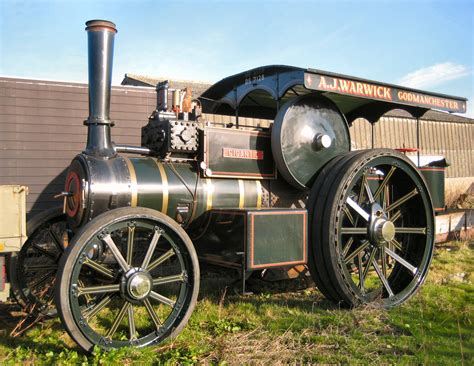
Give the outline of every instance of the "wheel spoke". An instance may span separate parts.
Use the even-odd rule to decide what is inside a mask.
[[[149,296],[153,299],[158,301],[164,304],[168,305],[172,307],[175,305],[175,301],[172,300],[168,298],[153,291],[151,291]]]
[[[344,258],[344,263],[347,264],[360,253],[368,247],[370,243],[368,241],[364,241],[361,246],[360,246],[351,253],[348,257]]]
[[[25,265],[24,267],[25,271],[39,271],[37,272],[46,271],[56,271],[58,268],[58,264],[41,264],[37,265]]]
[[[346,201],[348,205],[352,208],[362,217],[367,221],[369,221],[369,214],[362,209],[356,202],[349,197],[347,197]]]
[[[396,213],[390,216],[390,221],[393,223],[399,218],[401,217],[401,212],[399,209]]]
[[[359,204],[362,204],[364,200],[365,184],[367,177],[366,172],[364,172],[362,178],[362,180],[359,192],[358,201]]]
[[[369,183],[368,185],[368,180],[366,176],[367,173],[365,173],[364,185],[366,192],[368,198],[370,203],[374,203],[375,202],[374,197],[370,188]]]
[[[104,236],[103,235],[102,239],[108,246],[112,252],[119,265],[125,273],[126,272],[131,268],[123,257],[120,251],[111,237],[110,234],[108,234]]]
[[[114,284],[112,285],[91,286],[89,287],[78,287],[77,290],[78,296],[84,295],[87,294],[95,294],[113,292],[117,292],[121,289],[119,284]]]
[[[46,273],[46,274],[42,276],[30,285],[30,287],[32,290],[37,288],[45,283],[52,277],[54,278],[53,276],[55,272],[55,269],[54,271],[50,271]]]
[[[346,257],[346,256],[354,241],[353,237],[350,237],[346,244],[345,245],[343,249],[342,254],[343,258]]]
[[[58,252],[61,253],[64,251],[64,247],[61,243],[61,241],[57,236],[55,232],[53,231],[51,227],[50,227],[48,231],[48,233],[53,240],[54,243],[58,249]]]
[[[176,275],[164,277],[160,277],[155,279],[153,279],[153,286],[171,283],[178,282],[184,282],[185,280],[185,274],[183,271],[183,273]]]
[[[358,228],[344,227],[342,228],[341,229],[341,234],[346,234],[359,235],[363,235],[367,234],[367,228]]]
[[[351,224],[354,226],[355,226],[355,224],[354,219],[352,215],[346,206],[345,208],[344,206],[343,210]]]
[[[108,295],[105,297],[98,303],[92,308],[86,311],[85,311],[83,315],[86,320],[90,320],[91,319],[100,312],[103,308],[109,304],[112,299],[113,295]]]
[[[134,311],[133,306],[131,303],[130,306],[128,308],[128,318],[129,328],[130,340],[137,340],[135,323],[134,315]]]
[[[175,255],[175,253],[173,249],[170,249],[165,253],[150,264],[149,265],[147,268],[148,271],[151,271],[159,265],[164,262],[168,259]]]
[[[108,338],[112,338],[119,326],[126,314],[128,310],[128,308],[132,305],[128,302],[124,302],[123,306],[120,309],[111,327],[107,333],[106,336]]]
[[[402,244],[395,239],[392,239],[390,243],[392,245],[397,249],[400,251],[402,251]]]
[[[374,199],[376,200],[383,190],[384,188],[387,184],[390,178],[393,174],[396,169],[396,167],[392,166],[388,173],[386,175],[384,179],[374,194]]]
[[[381,263],[382,273],[385,278],[387,277],[387,264],[385,251],[385,247],[382,245],[380,248]]]
[[[44,255],[56,261],[58,256],[57,255],[52,253],[48,251],[36,244],[32,245],[32,247],[35,251],[39,252]]]
[[[161,236],[162,232],[159,228],[155,228],[154,234],[142,264],[141,267],[145,269],[148,269],[149,263],[155,250],[157,244],[159,239]]]
[[[359,287],[362,293],[366,292],[365,291],[364,281],[363,272],[363,257],[362,259],[363,254],[364,253],[360,252],[358,254],[358,269],[359,283]]]
[[[83,264],[99,272],[105,276],[110,278],[114,278],[114,274],[113,271],[101,264],[95,261],[88,258],[86,258]]]
[[[161,327],[162,324],[158,316],[154,310],[152,305],[149,299],[145,299],[143,303],[144,303],[145,307],[157,330]]]
[[[375,257],[377,249],[378,248],[374,247],[371,252],[370,255],[369,260],[368,260],[365,268],[364,269],[362,279],[364,282],[367,275],[370,268],[370,266]]]
[[[426,227],[421,227],[415,228],[417,227],[396,227],[395,229],[395,233],[402,234],[426,234]]]
[[[383,202],[382,207],[384,211],[390,204],[390,187],[387,185],[385,185],[383,191]]]
[[[372,259],[372,264],[377,274],[387,291],[390,297],[394,296],[394,294],[386,278],[380,269],[375,259]]]
[[[410,199],[418,194],[418,189],[416,188],[414,189],[390,205],[386,208],[385,212],[389,212],[394,209],[398,207]]]
[[[385,248],[386,253],[391,256],[394,260],[398,262],[406,268],[414,275],[415,275],[418,269],[418,268],[415,267],[408,262],[397,254],[389,249],[390,248]]]
[[[92,300],[92,296],[89,294],[85,294],[86,301],[89,302]],[[80,287],[83,288],[85,287],[84,283],[82,282],[84,281],[78,280],[77,282]]]
[[[128,226],[128,231],[127,248],[127,252],[126,261],[128,265],[132,265],[132,260],[133,250],[134,240],[135,226]]]

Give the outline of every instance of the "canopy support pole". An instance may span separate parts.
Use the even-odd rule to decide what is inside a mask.
[[[375,130],[374,125],[375,127],[375,122],[372,122],[371,125],[371,146],[373,150],[375,143]]]
[[[417,147],[416,145],[417,151],[417,164],[419,168],[420,166],[420,132],[421,134],[420,127],[420,120],[418,116],[416,119],[416,139]]]

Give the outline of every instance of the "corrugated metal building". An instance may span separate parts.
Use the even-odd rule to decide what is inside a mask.
[[[30,187],[27,205],[28,211],[32,214],[62,202],[52,197],[63,189],[66,168],[74,156],[85,147],[87,129],[81,123],[88,115],[88,93],[86,84],[9,78],[1,77],[0,82],[0,184],[22,184]],[[420,123],[422,134],[421,146],[423,154],[445,155],[452,164],[447,170],[447,178],[463,180],[462,188],[474,182],[474,120],[431,111]],[[156,97],[154,88],[148,87],[121,86],[112,88],[111,117],[116,123],[112,131],[113,140],[120,144],[140,145],[141,126],[146,124],[148,116],[155,109]],[[396,115],[392,113],[375,125],[374,132],[375,147],[416,147],[416,121],[404,115]],[[350,129],[354,148],[371,148],[372,132],[370,124],[362,120],[357,120]],[[248,119],[240,119],[240,124],[267,127],[269,120]],[[232,121],[233,117],[206,115],[206,119],[214,123],[227,123]]]

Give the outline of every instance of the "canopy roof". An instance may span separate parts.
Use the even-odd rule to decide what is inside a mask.
[[[435,109],[450,112],[465,113],[467,99],[453,96],[419,90],[318,70],[279,65],[272,65],[252,69],[226,78],[214,84],[199,97],[205,113],[212,113],[257,118],[274,119],[278,110],[284,103],[297,96],[314,92],[322,94],[332,100],[345,115],[349,123],[358,118],[365,118],[371,122],[375,122],[388,111],[395,109],[405,110],[413,116],[419,118],[428,110]]]

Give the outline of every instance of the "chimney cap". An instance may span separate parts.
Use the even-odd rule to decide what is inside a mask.
[[[106,30],[111,31],[115,33],[117,33],[116,25],[113,22],[105,20],[90,20],[86,22],[86,26],[85,30],[88,31],[95,31]]]

